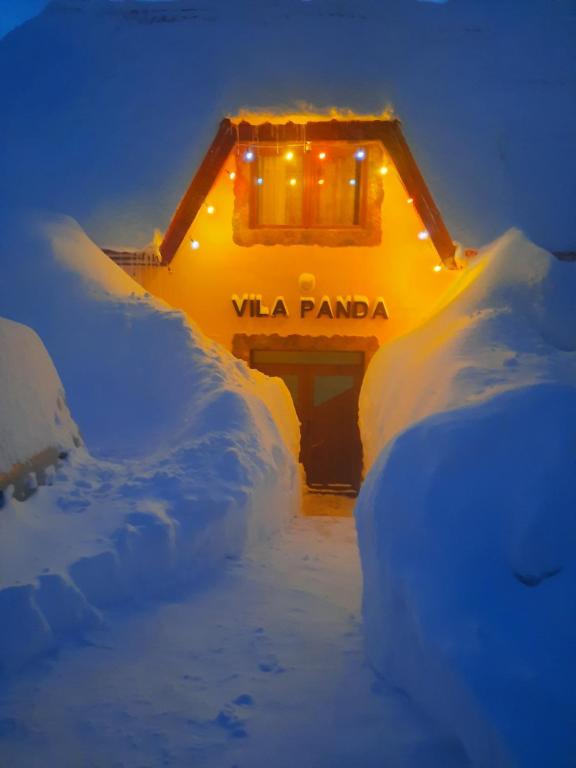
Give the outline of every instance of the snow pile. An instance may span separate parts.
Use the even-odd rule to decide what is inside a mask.
[[[53,487],[44,488],[23,506],[12,499],[0,516],[0,621],[9,629],[0,636],[0,668],[11,669],[98,620],[98,609],[171,591],[226,556],[239,555],[245,546],[277,529],[298,508],[299,478],[294,450],[299,429],[289,392],[280,382],[265,379],[207,339],[181,314],[150,298],[88,239],[74,221],[61,217],[37,218],[9,213],[2,222],[0,305],[6,316],[29,325],[41,335],[60,373],[70,404],[91,456],[82,451],[60,470]]]
[[[407,690],[463,740],[475,766],[570,767],[576,754],[576,736],[573,719],[576,708],[576,483],[576,270],[573,264],[559,262],[512,231],[480,255],[477,263],[468,267],[438,313],[422,327],[379,352],[369,370],[361,398],[361,427],[371,468],[356,508],[365,583],[364,608],[368,653],[377,670]]]
[[[370,466],[390,439],[411,424],[433,414],[488,399],[499,393],[538,382],[574,381],[574,355],[567,353],[576,351],[576,269],[573,263],[559,261],[527,241],[520,232],[510,231],[487,249],[465,269],[436,309],[436,314],[419,329],[382,349],[373,360],[364,380],[361,394],[360,415],[365,462]]]
[[[392,104],[455,240],[477,247],[511,226],[520,226],[537,242],[553,250],[574,250],[576,154],[572,151],[576,104],[573,97],[575,20],[571,0],[533,0],[520,6],[511,0],[459,0],[443,4],[398,0],[243,0],[213,0],[155,3],[57,0],[40,15],[7,35],[0,43],[0,87],[0,101],[5,107],[0,126],[0,207],[7,201],[70,213],[101,246],[145,246],[155,226],[164,230],[211,142],[221,118],[245,108],[275,108],[282,112],[301,112],[304,103],[325,111],[334,106],[373,116]]]
[[[23,464],[39,454],[51,449],[57,453],[67,452],[80,443],[80,436],[68,410],[62,385],[54,366],[41,341],[33,331],[20,324],[0,318],[0,488],[2,488],[2,475],[6,476],[18,464]]]

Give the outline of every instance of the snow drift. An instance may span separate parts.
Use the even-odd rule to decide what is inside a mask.
[[[58,370],[88,451],[77,451],[68,466],[61,467],[53,487],[43,489],[22,506],[12,498],[0,516],[0,620],[5,628],[0,638],[0,669],[9,670],[99,621],[99,609],[167,592],[189,581],[223,557],[239,555],[245,546],[277,529],[296,509],[299,499],[299,477],[294,452],[299,429],[290,395],[283,384],[254,372],[206,338],[183,315],[152,299],[88,239],[77,224],[66,217],[19,215],[12,210],[2,220],[0,308],[10,319],[28,324],[40,334]]]
[[[576,667],[573,650],[576,645],[576,463],[576,269],[528,243],[519,233],[510,232],[489,248],[464,273],[436,315],[422,327],[379,352],[369,370],[361,398],[361,427],[371,468],[356,509],[365,582],[364,609],[368,653],[377,670],[405,688],[463,740],[475,766],[570,767],[576,754]]]

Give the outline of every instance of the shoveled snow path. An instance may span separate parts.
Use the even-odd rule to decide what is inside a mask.
[[[92,644],[63,651],[59,657],[29,670],[2,693],[0,700],[0,767],[5,768],[153,768],[160,766],[199,768],[460,768],[466,764],[457,746],[442,737],[403,695],[377,682],[363,661],[359,621],[361,581],[353,519],[305,517],[295,520],[287,531],[240,561],[230,561],[223,573],[176,602],[158,603],[122,617],[112,616],[109,628],[92,636]]]

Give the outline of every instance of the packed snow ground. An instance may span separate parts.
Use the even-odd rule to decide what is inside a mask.
[[[307,517],[294,520],[288,530],[243,558],[230,561],[222,572],[173,602],[150,605],[129,618],[113,617],[108,627],[92,633],[84,647],[65,649],[59,657],[32,668],[4,691],[0,699],[0,765],[16,768],[138,768],[145,766],[180,768],[383,768],[464,768],[468,765],[460,747],[444,735],[399,692],[376,680],[364,660],[359,622],[361,578],[353,519]]]

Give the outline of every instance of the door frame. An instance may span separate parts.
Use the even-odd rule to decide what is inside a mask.
[[[232,351],[235,356],[243,360],[250,366],[253,351],[291,351],[336,352],[350,351],[363,353],[363,365],[354,366],[356,371],[360,370],[360,387],[369,362],[379,348],[379,342],[377,338],[372,336],[343,336],[337,335],[329,337],[325,336],[299,335],[295,334],[284,336],[277,334],[234,334],[232,341]],[[301,435],[301,458],[304,459],[303,452],[303,435]],[[327,372],[331,366],[327,365],[322,369]],[[339,364],[338,373],[342,372],[343,366]]]
[[[376,336],[350,336],[344,335],[322,336],[292,334],[284,336],[279,334],[234,334],[232,338],[232,354],[250,364],[252,350],[305,351],[358,351],[364,353],[364,372],[371,359],[381,346]]]

